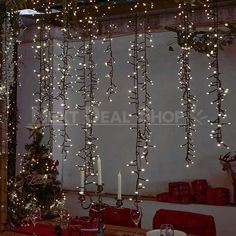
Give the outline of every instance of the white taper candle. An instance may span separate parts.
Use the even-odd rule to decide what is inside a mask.
[[[122,176],[120,171],[119,170],[118,177],[118,187],[117,198],[118,200],[122,200],[121,191],[122,186],[121,188],[122,185]]]
[[[83,195],[84,191],[84,186],[85,172],[86,171],[82,170],[80,172],[80,186],[81,190],[80,188],[80,193],[82,193]]]
[[[101,160],[99,156],[97,159],[97,164],[98,178],[98,185],[102,185],[102,175],[101,164]]]

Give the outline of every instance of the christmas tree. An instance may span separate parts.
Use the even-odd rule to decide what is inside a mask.
[[[42,131],[41,127],[35,127],[29,128],[32,134],[29,136],[33,138],[32,143],[25,146],[26,152],[22,165],[22,170],[16,177],[15,183],[10,184],[9,203],[9,221],[15,226],[21,225],[24,220],[31,215],[33,210],[35,206],[39,207],[43,216],[47,216],[51,215],[52,208],[58,203],[62,200],[61,187],[61,183],[57,180],[58,172],[57,167],[59,163],[49,157],[49,149],[45,145],[41,144],[43,137]]]

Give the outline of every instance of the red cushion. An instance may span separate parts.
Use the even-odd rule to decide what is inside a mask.
[[[200,236],[216,236],[216,232],[214,219],[212,216],[200,214],[197,213],[178,211],[161,209],[156,212],[156,213],[153,219],[153,228],[155,229],[160,228],[161,224],[172,224],[175,229],[183,231],[188,234],[194,234]]]

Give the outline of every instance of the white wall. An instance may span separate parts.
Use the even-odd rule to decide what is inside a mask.
[[[160,116],[155,120],[157,125],[152,125],[152,143],[157,145],[157,149],[151,151],[149,157],[150,165],[147,169],[146,175],[150,180],[143,194],[155,194],[167,190],[168,182],[184,180],[189,181],[196,179],[207,179],[210,185],[214,187],[226,187],[231,188],[231,181],[230,176],[223,172],[218,160],[219,154],[226,154],[226,150],[217,147],[215,142],[209,138],[210,128],[206,120],[215,117],[215,107],[210,105],[211,97],[206,95],[208,82],[205,78],[208,74],[206,56],[193,52],[191,56],[193,77],[192,86],[193,93],[198,97],[197,112],[200,112],[198,117],[201,121],[197,126],[197,131],[194,136],[196,151],[195,165],[190,168],[185,168],[185,150],[179,147],[184,141],[184,131],[173,122],[169,123],[164,121],[164,116],[169,112],[178,113],[181,109],[180,103],[181,93],[177,90],[178,82],[178,69],[177,58],[179,51],[177,45],[174,52],[168,51],[168,44],[175,40],[175,35],[171,33],[154,33],[154,48],[150,53],[150,76],[154,82],[152,93],[154,113]],[[129,129],[130,125],[113,124],[105,125],[99,122],[95,129],[95,135],[99,137],[98,152],[102,159],[103,177],[106,192],[116,192],[116,179],[118,171],[122,170],[123,180],[123,193],[132,194],[135,186],[133,178],[130,174],[130,170],[124,165],[134,158],[135,148],[135,136]],[[132,35],[113,39],[113,51],[116,61],[115,72],[115,81],[119,90],[118,94],[114,96],[113,103],[109,103],[104,95],[108,84],[105,78],[107,70],[104,66],[106,56],[103,52],[106,47],[99,41],[95,44],[95,60],[97,64],[97,73],[101,80],[98,98],[102,103],[98,112],[109,112],[108,121],[115,114],[128,119],[128,113],[133,110],[128,104],[128,89],[132,87],[132,82],[126,77],[131,71],[131,67],[126,63],[128,59],[128,45]],[[19,91],[19,98],[18,102],[19,112],[22,118],[19,125],[18,140],[18,151],[24,153],[24,143],[28,143],[27,134],[23,126],[31,121],[32,92],[36,88],[34,75],[32,71],[35,66],[31,44],[23,44],[19,47],[22,55],[21,74],[21,81],[22,85]],[[223,86],[231,89],[229,94],[225,99],[224,105],[227,109],[229,119],[232,123],[231,127],[225,127],[224,132],[225,142],[230,145],[232,151],[235,151],[236,129],[235,94],[236,82],[236,42],[224,50],[220,55]],[[160,207],[189,210],[212,214],[216,218],[219,236],[231,235],[236,235],[236,227],[232,222],[232,217],[236,212],[236,207],[228,207],[164,204],[152,202],[144,202],[144,227],[150,228],[153,214]],[[68,160],[64,162],[56,143],[54,147],[54,158],[60,160],[61,164],[60,169],[64,171],[61,179],[65,188],[76,188],[79,184],[79,175],[75,165],[78,161],[75,155],[83,144],[83,137],[80,128],[72,123],[69,127],[69,132],[73,145]],[[74,106],[80,99],[73,91],[69,91],[71,110],[74,111]],[[75,215],[80,210],[74,206],[79,205],[76,198],[70,198],[68,205]],[[72,74],[75,75],[76,62],[72,62]],[[59,53],[55,40],[54,54]],[[73,43],[72,47],[78,47],[78,43]],[[55,72],[58,63],[55,58]],[[55,83],[59,74],[55,73]],[[78,114],[78,122],[83,122]]]

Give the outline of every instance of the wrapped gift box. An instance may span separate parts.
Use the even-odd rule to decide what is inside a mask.
[[[207,192],[207,203],[211,205],[215,205],[215,188],[209,188]]]
[[[181,198],[181,196],[175,195],[170,195],[169,198],[169,202],[172,203],[182,203]]]
[[[171,195],[170,193],[166,192],[158,194],[157,195],[156,197],[157,201],[163,202],[180,203],[185,204],[189,204],[193,202],[193,196],[191,195],[180,195],[182,196]]]
[[[209,188],[207,192],[207,203],[213,205],[228,205],[230,202],[229,189],[225,188]]]
[[[169,202],[170,194],[168,192],[164,192],[156,195],[156,200],[162,202]]]
[[[230,204],[230,198],[229,189],[225,188],[216,188],[216,205],[226,205]]]
[[[202,179],[198,179],[200,180],[194,180],[192,183],[192,188],[194,196],[196,194],[205,194],[207,193],[207,189],[209,188],[207,181],[208,180]]]
[[[200,204],[205,204],[207,201],[207,194],[203,193],[198,193],[200,194],[194,194],[194,202]]]
[[[169,185],[169,191],[170,195],[175,196],[190,195],[190,186],[188,182],[170,182]]]
[[[193,202],[193,196],[191,195],[182,195],[184,196],[180,196],[181,200],[181,203],[186,204],[194,203]]]

